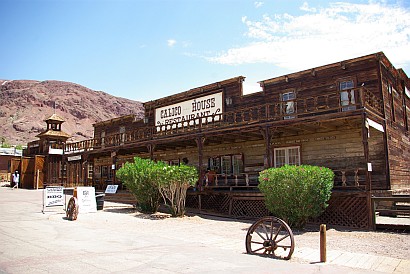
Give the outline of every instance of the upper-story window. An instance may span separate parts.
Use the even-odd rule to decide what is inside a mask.
[[[296,107],[295,103],[296,95],[295,91],[289,91],[291,92],[282,93],[281,96],[282,106],[282,110],[284,115],[284,119],[291,119],[295,118],[295,115],[291,115],[294,114],[296,111]]]
[[[409,131],[410,117],[410,109],[407,105],[406,102],[408,101],[407,97],[408,98],[410,99],[410,91],[409,91],[406,86],[404,91],[405,95],[404,97],[403,95],[403,105],[405,109],[404,110],[404,118],[406,130]]]
[[[120,134],[120,144],[123,145],[125,141],[125,126],[121,126],[119,130]]]
[[[102,131],[101,134],[101,146],[104,147],[105,145],[105,138],[106,134],[105,131]]]
[[[391,119],[394,123],[395,121],[395,109],[394,100],[394,96],[396,92],[392,87],[392,86],[389,82],[388,87],[389,99],[390,103],[391,113]]]
[[[339,83],[340,97],[340,103],[342,107],[342,111],[354,110],[356,107],[354,87],[354,83],[351,79],[347,81],[343,81]]]

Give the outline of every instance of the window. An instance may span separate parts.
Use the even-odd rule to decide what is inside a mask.
[[[94,174],[96,178],[101,178],[101,166],[95,166],[94,169]]]
[[[286,165],[286,164],[291,165],[300,165],[300,147],[296,146],[298,147],[294,147],[278,148],[274,149],[274,166],[276,167],[280,167]]]
[[[395,112],[394,103],[394,99],[395,89],[394,91],[391,84],[388,84],[388,89],[390,102],[391,110],[391,118],[394,123],[395,121]]]
[[[232,163],[231,160],[231,156],[222,156],[221,159],[221,170],[222,174],[231,174],[231,167]]]
[[[340,103],[342,107],[342,111],[354,110],[356,109],[355,102],[354,84],[355,83],[351,80],[347,81],[344,81],[339,83],[340,97]]]
[[[240,175],[238,174],[242,173],[243,167],[243,162],[242,155],[233,155],[232,157],[232,161],[233,175]]]
[[[221,164],[220,157],[211,157],[213,158],[209,158],[208,162],[208,166],[210,170],[214,170],[216,173],[220,174],[221,172]]]
[[[87,172],[87,177],[88,179],[92,179],[93,175],[94,168],[92,163],[88,163]]]
[[[106,135],[105,131],[102,131],[101,134],[101,146],[104,147],[105,147],[105,135]]]
[[[288,92],[281,94],[282,108],[282,109],[284,116],[285,114],[284,119],[291,119],[295,118],[295,116],[289,114],[294,114],[296,111],[295,101],[296,97],[296,93],[293,91],[289,92]]]
[[[120,136],[120,144],[123,145],[125,141],[125,126],[121,126],[119,130]]]
[[[61,163],[60,168],[60,177],[65,178],[67,175],[67,164],[65,163]]]
[[[107,178],[108,176],[108,166],[102,166],[101,169],[101,177]]]
[[[208,159],[208,167],[210,170],[214,170],[217,174],[232,175],[238,175],[243,172],[244,168],[243,154],[237,154],[235,155],[227,155],[215,157],[212,157]]]

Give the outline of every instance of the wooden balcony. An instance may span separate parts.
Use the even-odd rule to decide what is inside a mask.
[[[383,108],[382,101],[364,87],[355,89],[349,90],[349,94],[348,101],[341,101],[339,92],[330,93],[317,96],[305,97],[301,96],[295,99],[284,102],[280,102],[268,103],[214,115],[207,116],[165,125],[157,126],[147,126],[128,132],[109,135],[98,139],[93,139],[72,143],[66,143],[65,148],[65,154],[87,151],[94,149],[102,149],[112,147],[120,147],[124,145],[135,144],[141,142],[186,134],[204,132],[215,130],[225,130],[234,129],[240,126],[251,126],[279,122],[289,122],[308,117],[315,117],[340,113],[347,113],[352,111],[363,110],[369,111],[382,117],[383,113]]]

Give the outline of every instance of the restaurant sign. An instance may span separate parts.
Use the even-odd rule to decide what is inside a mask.
[[[172,125],[173,128],[196,124],[200,122],[200,118],[202,118],[202,122],[211,122],[213,117],[203,118],[205,117],[222,113],[223,102],[222,97],[223,99],[222,92],[189,100],[185,101],[175,104],[155,109],[155,124],[159,130],[164,130],[166,125]],[[218,115],[213,119],[216,121],[220,119]]]

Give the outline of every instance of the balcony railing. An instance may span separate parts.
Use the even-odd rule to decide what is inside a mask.
[[[97,139],[93,139],[72,143],[67,143],[65,147],[65,153],[73,153],[96,149],[123,145],[185,133],[198,132],[196,131],[228,128],[243,125],[249,125],[256,123],[296,119],[334,113],[339,113],[366,108],[381,116],[383,112],[383,105],[381,100],[364,87],[349,90],[350,93],[355,95],[349,95],[349,100],[341,102],[340,95],[338,92],[315,96],[303,97],[287,101],[271,103],[245,108],[238,110],[184,121],[171,124],[155,126],[147,126],[128,132],[110,135]]]

